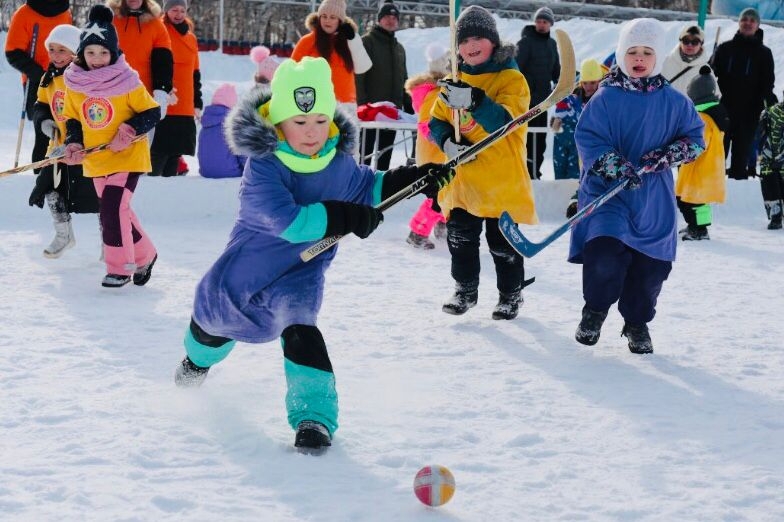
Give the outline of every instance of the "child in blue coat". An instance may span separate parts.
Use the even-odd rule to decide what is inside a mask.
[[[237,103],[237,93],[233,84],[225,83],[218,87],[213,95],[212,103],[205,108],[201,120],[202,128],[199,134],[197,155],[199,163],[200,175],[207,178],[218,178],[241,177],[246,160],[245,156],[234,154],[230,149],[224,135],[224,122],[230,110]]]
[[[335,247],[306,263],[300,259],[300,253],[322,238],[353,233],[363,239],[371,234],[384,217],[374,206],[429,173],[427,191],[432,193],[451,178],[451,171],[440,165],[403,167],[383,173],[356,164],[352,154],[357,132],[351,118],[337,109],[329,64],[322,58],[304,57],[300,62],[286,61],[277,69],[269,91],[254,88],[231,114],[227,122],[229,141],[234,151],[250,158],[241,183],[239,215],[225,250],[197,286],[192,319],[185,338],[186,356],[174,375],[179,386],[201,385],[210,367],[224,359],[237,342],[262,343],[281,338],[288,389],[286,403],[289,424],[296,430],[295,446],[316,452],[330,445],[337,426],[338,405],[333,370],[321,332],[315,324],[322,303],[325,273],[337,251]]]
[[[618,67],[603,80],[598,91],[584,110],[576,127],[575,138],[582,163],[578,199],[580,208],[604,193],[617,178],[628,178],[627,188],[601,206],[572,229],[569,261],[583,264],[583,292],[585,304],[575,338],[581,344],[592,345],[598,341],[602,325],[612,304],[616,302],[625,322],[622,332],[627,338],[630,351],[637,354],[652,353],[653,347],[647,325],[654,317],[656,300],[671,270],[677,243],[677,213],[672,166],[695,160],[704,149],[703,124],[690,100],[670,86],[660,73],[666,53],[664,31],[660,23],[653,19],[642,18],[627,22],[621,30],[616,51]]]

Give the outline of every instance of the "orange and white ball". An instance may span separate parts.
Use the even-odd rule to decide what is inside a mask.
[[[419,470],[414,479],[414,490],[415,494],[420,501],[426,505],[436,507],[444,504],[451,499],[455,491],[455,480],[453,475],[446,467],[438,465],[426,466]]]

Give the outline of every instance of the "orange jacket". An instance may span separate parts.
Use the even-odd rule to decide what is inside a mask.
[[[29,54],[33,33],[33,28],[35,24],[39,25],[34,61],[45,71],[49,64],[49,58],[46,46],[44,42],[54,27],[61,24],[72,24],[72,16],[70,10],[52,17],[46,17],[38,13],[25,4],[18,8],[11,18],[5,44],[5,53],[16,50],[20,50]]]
[[[157,13],[146,13],[138,17],[134,16],[122,16],[118,7],[114,11],[113,23],[118,35],[119,45],[129,65],[138,72],[141,80],[149,92],[156,90],[170,91],[172,84],[171,40],[168,31],[159,17],[160,13],[160,6]],[[115,7],[113,2],[109,7]]]
[[[336,99],[340,103],[356,103],[356,89],[354,73],[348,70],[345,63],[338,53],[333,51],[328,60],[332,73],[332,80],[334,87]],[[297,62],[306,56],[317,57],[321,57],[321,55],[316,47],[315,32],[310,32],[302,37],[297,43],[292,53],[291,58]]]
[[[184,35],[180,34],[173,24],[169,23],[164,20],[164,24],[169,34],[174,62],[173,85],[176,89],[177,103],[167,107],[167,115],[188,116],[194,116],[194,108],[201,108],[201,93],[195,91],[201,87],[195,83],[194,73],[199,73],[199,59],[197,38],[191,29]]]

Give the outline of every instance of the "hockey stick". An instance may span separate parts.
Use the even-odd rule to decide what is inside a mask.
[[[451,72],[451,80],[457,82],[459,79],[457,42],[456,21],[460,7],[460,0],[449,0],[449,6],[450,28],[450,50]],[[452,109],[452,123],[454,130],[454,139],[455,143],[460,143],[460,111],[457,109]]]
[[[25,125],[26,115],[26,107],[28,99],[29,90],[28,85],[30,79],[26,76],[23,85],[23,94],[21,114],[18,130],[14,161],[14,167],[18,167],[21,149],[23,133]],[[39,24],[36,22],[33,26],[30,54],[30,58],[34,60],[39,30]]]
[[[56,155],[29,164],[23,165],[4,171],[0,172],[0,178],[26,171],[46,167],[64,159],[65,155],[64,153]],[[83,150],[84,154],[87,155],[109,149],[111,142],[108,142],[103,144],[94,146]],[[146,137],[146,134],[141,134],[136,136],[131,143],[134,143]]]
[[[536,243],[529,240],[523,235],[508,212],[504,211],[499,219],[499,228],[503,236],[520,255],[529,258],[534,256],[582,220],[589,216],[592,212],[625,188],[628,182],[628,178],[622,178],[615,181],[606,192],[596,198],[581,209],[565,223],[540,242]]]
[[[61,180],[61,176],[60,167],[59,163],[55,163],[53,166],[53,185],[55,189],[59,186]],[[60,134],[58,128],[54,127],[53,131],[53,135],[52,139],[55,145],[58,145],[60,140]]]
[[[462,152],[446,163],[451,169],[469,161],[475,156],[499,140],[522,126],[570,94],[573,90],[576,71],[575,59],[572,44],[567,34],[559,29],[555,29],[555,35],[558,46],[561,69],[558,83],[555,88],[546,99],[525,113],[512,120]],[[427,186],[426,175],[381,203],[376,208],[383,211],[402,200],[415,195]],[[306,262],[310,260],[337,243],[342,236],[334,236],[322,239],[300,254],[300,258]]]

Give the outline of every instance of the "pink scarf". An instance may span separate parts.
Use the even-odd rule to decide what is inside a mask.
[[[124,55],[120,55],[115,63],[98,69],[86,70],[72,62],[63,73],[65,83],[68,88],[86,95],[106,97],[128,93],[142,84],[136,71],[129,66],[125,60]]]

